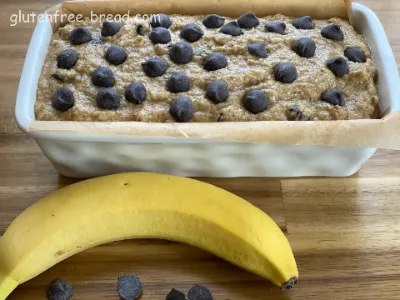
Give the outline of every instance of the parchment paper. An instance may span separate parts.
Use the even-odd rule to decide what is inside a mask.
[[[78,122],[56,121],[32,121],[28,131],[32,132],[36,131],[58,133],[91,134],[117,134],[158,137],[206,138],[219,140],[277,144],[341,146],[352,146],[396,149],[400,150],[400,112],[387,114],[384,118],[377,120],[316,121],[300,122],[271,121],[265,122],[207,123],[156,123],[134,122]],[[351,0],[206,0],[198,1],[176,0],[150,0],[144,1],[122,0],[83,0],[79,1],[67,1],[47,11],[51,15],[57,10],[66,13],[80,14],[87,15],[91,13],[102,14],[126,14],[129,10],[131,15],[159,13],[200,14],[215,13],[232,17],[236,17],[247,11],[254,11],[259,17],[278,13],[291,16],[300,16],[307,15],[321,19],[333,17],[340,17],[348,20],[351,15]],[[55,31],[62,23],[52,23]]]
[[[85,134],[89,133],[100,134],[119,134],[141,136],[195,138],[207,138],[219,140],[262,143],[274,144],[309,145],[342,146],[354,146],[393,149],[400,150],[400,112],[395,112],[382,119],[373,120],[325,121],[291,122],[274,121],[262,122],[183,123],[171,123],[167,124],[161,123],[129,122],[69,122],[33,121],[28,131],[47,131],[60,133],[73,132],[77,134]]]

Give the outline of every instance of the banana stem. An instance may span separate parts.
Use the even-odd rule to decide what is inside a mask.
[[[298,279],[295,277],[292,278],[286,283],[281,286],[281,290],[292,290],[290,289],[294,288],[295,284],[297,284]]]
[[[12,291],[16,289],[19,284],[16,280],[13,279],[8,277],[3,277],[1,274],[0,277],[0,300],[6,300],[6,299],[12,292]]]

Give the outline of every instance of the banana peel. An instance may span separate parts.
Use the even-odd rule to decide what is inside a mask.
[[[45,197],[28,208],[14,220],[0,240],[0,300],[4,300],[16,287],[43,272],[59,262],[81,251],[104,243],[135,238],[146,238],[165,239],[184,243],[200,248],[264,278],[269,280],[283,289],[291,289],[297,281],[298,271],[292,251],[288,241],[276,223],[266,214],[243,199],[222,189],[196,180],[174,176],[150,173],[122,173],[79,182],[61,189]]]

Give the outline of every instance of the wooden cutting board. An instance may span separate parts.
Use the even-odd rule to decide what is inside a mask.
[[[261,208],[272,216],[289,238],[299,265],[300,277],[299,283],[292,292],[282,292],[266,281],[229,264],[210,254],[186,245],[165,241],[145,240],[127,241],[103,245],[73,256],[18,288],[8,299],[31,300],[45,299],[45,288],[48,282],[57,277],[64,277],[71,281],[74,291],[73,300],[118,299],[116,288],[117,276],[128,273],[135,273],[141,278],[143,285],[143,300],[164,299],[172,287],[187,292],[193,284],[198,283],[210,288],[216,300],[311,299],[399,299],[400,265],[400,152],[390,151],[379,151],[357,175],[347,178],[262,179],[200,179],[235,193]],[[33,24],[21,24],[16,27],[10,27],[10,15],[19,12],[40,12],[58,2],[53,0],[1,0],[0,17],[0,235],[17,215],[42,196],[74,182],[70,179],[60,177],[32,139],[19,131],[13,119],[17,86],[27,48],[33,29]],[[400,0],[358,0],[374,10],[382,20],[398,60],[400,61]]]

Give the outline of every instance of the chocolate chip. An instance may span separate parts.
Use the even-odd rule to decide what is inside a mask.
[[[325,102],[329,103],[333,105],[340,106],[345,106],[346,102],[342,92],[338,90],[331,90],[324,92],[321,96],[321,100]]]
[[[120,106],[120,100],[121,96],[120,95],[115,88],[103,88],[97,93],[96,100],[98,107],[108,110],[115,110],[119,108]]]
[[[153,29],[149,35],[149,39],[151,40],[153,44],[166,44],[170,42],[171,40],[171,35],[168,29],[167,29],[163,27],[157,27]]]
[[[309,117],[305,116],[301,110],[297,107],[291,107],[287,112],[287,116],[288,120],[293,121],[309,121],[310,119]]]
[[[210,14],[203,19],[203,25],[208,28],[212,29],[219,28],[224,24],[225,20],[226,19],[216,14]]]
[[[309,58],[313,56],[314,56],[316,50],[316,46],[315,42],[310,38],[304,37],[298,40],[293,44],[292,49],[295,52],[300,56],[302,57]]]
[[[243,30],[240,28],[237,21],[231,21],[223,26],[220,30],[221,33],[233,36],[239,36],[244,34]]]
[[[237,22],[238,22],[239,27],[247,29],[250,29],[258,26],[260,23],[258,19],[255,15],[255,14],[251,12],[248,12],[240,16]]]
[[[166,297],[166,300],[185,300],[186,298],[185,299],[185,294],[173,288],[168,294]]]
[[[105,58],[108,62],[114,65],[119,65],[125,62],[128,56],[128,55],[124,48],[123,48],[119,46],[110,46],[106,52],[105,57]]]
[[[147,92],[145,86],[140,82],[134,82],[129,85],[125,90],[125,99],[129,102],[137,104],[140,104],[144,102],[147,96]]]
[[[337,58],[333,58],[327,61],[327,67],[331,70],[334,75],[338,77],[342,77],[350,72],[349,67],[347,61],[342,57],[335,57]]]
[[[88,28],[80,27],[72,30],[70,34],[70,40],[71,44],[75,45],[79,45],[84,44],[92,40],[92,36],[91,32]]]
[[[305,16],[294,20],[292,24],[292,25],[298,29],[302,29],[309,30],[314,28],[313,22],[311,17],[309,16]]]
[[[205,62],[203,66],[204,69],[208,71],[214,71],[226,67],[228,63],[226,57],[221,53],[216,52],[211,54],[206,57]]]
[[[321,35],[326,38],[329,39],[337,41],[343,41],[344,39],[344,34],[341,28],[338,24],[332,24],[328,25],[321,30]]]
[[[260,90],[254,90],[249,92],[245,95],[245,96],[243,100],[243,104],[246,109],[253,114],[257,114],[264,111],[268,108],[269,101],[268,100],[268,95],[264,92]]]
[[[160,27],[169,28],[172,24],[172,22],[170,18],[165,14],[162,13],[155,15],[151,18],[150,23],[150,24],[153,28]]]
[[[196,284],[189,290],[188,295],[188,299],[191,300],[213,300],[213,297],[211,292],[210,291],[210,290],[203,286]]]
[[[96,45],[100,45],[104,42],[100,39],[98,38],[94,39],[91,41],[91,44]]]
[[[67,300],[71,298],[72,296],[72,287],[70,283],[65,279],[56,279],[52,281],[51,281],[47,287],[46,291],[46,295],[48,300]]]
[[[350,47],[346,49],[344,53],[347,58],[351,61],[357,63],[365,63],[366,61],[365,53],[360,48],[354,47]]]
[[[223,120],[223,113],[220,113],[218,116],[217,122],[222,122]]]
[[[104,37],[114,36],[115,34],[119,32],[122,27],[122,23],[120,22],[116,22],[104,21],[103,24],[101,32],[101,35]]]
[[[286,26],[286,25],[284,22],[280,21],[273,21],[265,25],[265,29],[269,32],[272,32],[277,33],[283,35],[285,34]]]
[[[137,35],[139,35],[143,36],[145,32],[145,28],[143,24],[138,24],[136,30]]]
[[[189,44],[185,42],[178,42],[170,47],[169,52],[169,56],[171,60],[177,64],[184,64],[188,63],[192,60],[193,56],[193,50],[190,44]]]
[[[176,121],[181,122],[188,122],[192,117],[194,113],[194,107],[192,102],[189,98],[183,97],[179,98],[177,98],[171,103],[170,108],[170,113]]]
[[[175,93],[184,92],[188,91],[190,88],[190,81],[189,79],[184,73],[180,72],[176,72],[172,74],[172,76],[168,79],[167,84],[167,89],[171,92]]]
[[[274,70],[274,74],[275,80],[285,83],[290,83],[296,80],[297,78],[297,70],[295,66],[293,64],[289,63],[281,63],[276,66]]]
[[[265,43],[263,42],[259,42],[257,43],[250,44],[249,43],[248,48],[249,53],[255,56],[263,58],[269,57],[265,47]]]
[[[51,76],[55,79],[62,82],[64,81],[64,79],[60,77],[57,73],[53,73]]]
[[[70,69],[76,65],[78,58],[78,53],[73,49],[67,49],[65,50],[57,56],[57,64],[58,68],[66,69]]]
[[[92,77],[92,83],[97,86],[100,87],[111,87],[114,85],[115,81],[114,73],[113,72],[110,68],[106,67],[99,67],[93,72]]]
[[[162,58],[158,57],[151,57],[145,62],[141,64],[144,72],[150,77],[158,77],[164,75],[168,68],[167,62]]]
[[[216,104],[221,103],[226,101],[229,95],[229,89],[225,82],[221,80],[216,80],[209,83],[206,90],[206,97],[210,100],[214,102]]]
[[[73,93],[70,89],[65,87],[61,87],[56,90],[52,96],[52,105],[56,110],[64,112],[71,108],[73,106],[74,106],[75,101]]]
[[[192,23],[184,26],[180,34],[181,38],[182,38],[190,42],[195,42],[199,40],[204,34],[203,30],[196,24]]]
[[[290,108],[287,112],[287,116],[288,120],[292,120],[291,121],[297,120],[297,116],[301,114],[302,113],[300,109],[296,107],[292,107],[294,108]]]
[[[125,275],[123,276],[118,278],[117,291],[121,298],[125,300],[132,300],[136,299],[141,295],[142,291],[142,286],[141,282],[137,276],[133,275]]]

